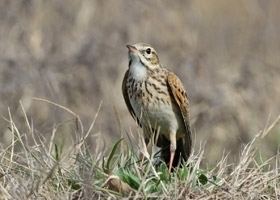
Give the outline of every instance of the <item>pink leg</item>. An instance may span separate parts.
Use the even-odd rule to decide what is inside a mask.
[[[170,156],[169,169],[169,173],[171,173],[172,166],[175,154],[175,152],[173,151],[170,152]]]
[[[169,173],[171,173],[171,171],[172,167],[175,154],[176,148],[176,133],[170,133],[170,153],[169,168]]]

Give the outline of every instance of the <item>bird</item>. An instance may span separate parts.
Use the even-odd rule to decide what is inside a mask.
[[[122,83],[122,92],[127,107],[130,113],[137,123],[143,130],[144,139],[147,146],[151,144],[154,133],[158,133],[158,138],[156,142],[156,145],[161,148],[161,158],[168,166],[169,174],[176,167],[185,161],[187,161],[191,153],[192,145],[189,108],[189,98],[183,84],[176,74],[166,68],[162,67],[157,53],[151,45],[144,43],[137,43],[132,45],[126,45],[128,49],[128,68],[124,76]]]

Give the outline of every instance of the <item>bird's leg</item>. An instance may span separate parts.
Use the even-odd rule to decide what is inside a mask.
[[[176,148],[176,132],[174,133],[175,132],[171,132],[170,135],[170,153],[169,168],[169,173],[171,173],[171,171],[172,167],[175,154]]]

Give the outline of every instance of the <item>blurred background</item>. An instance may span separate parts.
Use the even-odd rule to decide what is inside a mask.
[[[229,153],[232,160],[237,158],[243,145],[247,143],[260,131],[273,122],[280,112],[280,0],[237,0],[233,1],[215,0],[192,0],[178,1],[156,0],[152,1],[146,0],[133,1],[117,0],[98,1],[86,0],[74,1],[44,0],[0,0],[0,7],[0,131],[0,145],[5,146],[11,142],[11,134],[8,128],[9,124],[4,118],[9,118],[8,107],[13,119],[21,132],[27,131],[20,104],[21,101],[35,132],[49,138],[54,127],[57,127],[56,141],[68,144],[76,134],[73,117],[63,110],[40,101],[33,101],[31,97],[38,97],[50,100],[69,108],[80,116],[86,130],[96,114],[101,101],[102,105],[92,132],[88,140],[93,151],[96,147],[96,135],[100,135],[105,146],[111,145],[128,131],[137,132],[136,126],[125,105],[121,91],[121,82],[128,65],[126,44],[141,42],[149,43],[157,50],[162,64],[176,73],[180,77],[186,88],[190,98],[192,127],[194,134],[196,151],[205,143],[205,162],[215,164],[223,153]],[[258,146],[265,157],[275,154],[280,142],[280,130],[277,126]]]

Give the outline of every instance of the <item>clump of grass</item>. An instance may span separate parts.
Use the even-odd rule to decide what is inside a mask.
[[[86,138],[91,134],[98,112],[86,132],[79,117],[69,109],[46,100],[41,100],[60,108],[74,116],[73,123],[76,123],[77,138],[72,146],[66,147],[56,144],[54,140],[56,132],[54,127],[51,138],[46,138],[34,130],[23,108],[26,123],[27,131],[23,132],[18,129],[10,112],[7,121],[12,138],[12,142],[6,147],[0,147],[0,199],[36,199],[40,198],[51,199],[84,199],[107,198],[117,199],[122,197],[141,198],[184,199],[280,199],[280,182],[279,153],[270,159],[263,161],[256,161],[257,149],[257,143],[277,124],[279,118],[267,129],[257,135],[241,152],[239,162],[228,164],[226,155],[212,168],[202,168],[201,163],[204,154],[203,147],[198,152],[193,153],[187,163],[180,168],[175,169],[173,173],[169,174],[167,167],[164,163],[154,165],[155,158],[148,158],[140,160],[138,154],[131,149],[126,140],[120,139],[112,147],[108,147],[105,152],[101,151],[96,154],[90,153]]]

